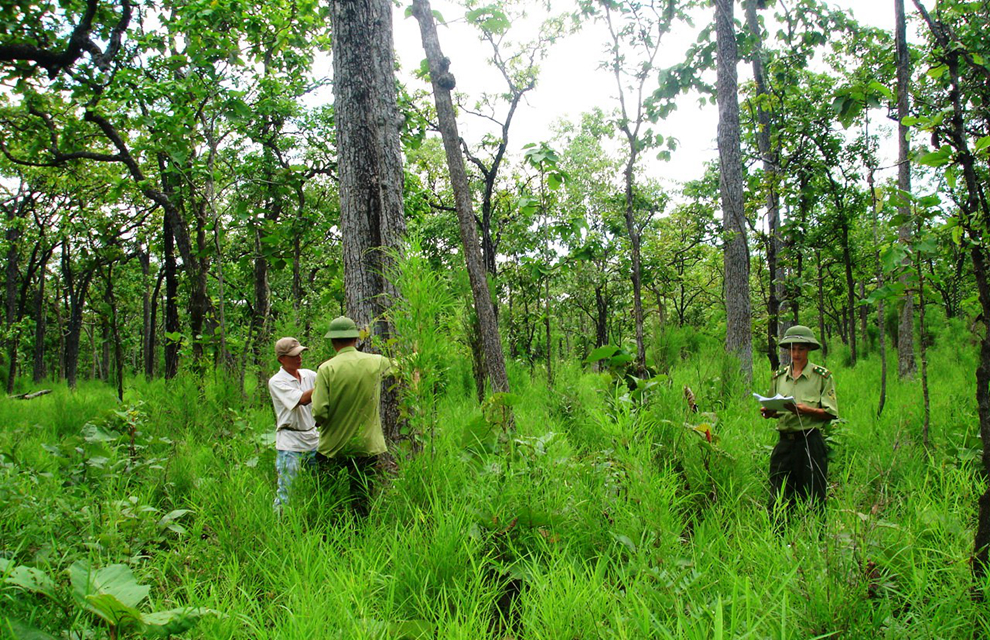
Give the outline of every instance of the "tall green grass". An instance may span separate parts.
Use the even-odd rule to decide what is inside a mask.
[[[434,331],[419,338],[418,366],[435,384],[414,402],[425,450],[418,454],[400,452],[398,473],[381,488],[368,519],[356,519],[301,478],[293,505],[279,517],[271,509],[275,478],[269,407],[246,399],[215,380],[131,381],[122,406],[110,388],[90,383],[29,401],[3,401],[0,410],[0,555],[14,563],[40,569],[55,580],[57,601],[10,586],[0,587],[0,611],[55,636],[104,637],[107,629],[72,603],[65,569],[81,557],[100,567],[124,562],[152,589],[147,610],[196,605],[218,611],[181,636],[192,638],[937,638],[974,638],[990,634],[987,609],[971,600],[970,556],[977,494],[975,408],[971,391],[975,353],[945,338],[931,350],[933,449],[921,446],[921,385],[890,379],[885,414],[876,416],[879,364],[873,355],[848,368],[837,348],[825,363],[836,375],[842,421],[832,428],[831,493],[825,516],[797,513],[779,530],[767,510],[767,459],[775,438],[771,423],[761,420],[742,380],[714,344],[678,352],[665,380],[635,401],[625,385],[571,363],[561,363],[553,390],[525,367],[510,363],[517,431],[488,449],[469,446],[464,432],[480,418],[464,344],[418,319],[425,313],[457,322],[457,312],[441,305],[406,309],[401,331]],[[683,387],[695,392],[700,413],[688,410]],[[757,372],[756,391],[768,387],[768,372]],[[712,444],[696,429],[707,425],[716,436]],[[161,522],[177,510],[189,510],[171,521]]]

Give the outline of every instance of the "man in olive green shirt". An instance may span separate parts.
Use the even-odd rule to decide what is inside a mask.
[[[384,356],[357,351],[356,346],[360,333],[353,320],[342,316],[331,321],[327,336],[331,340],[337,356],[322,364],[317,371],[311,406],[312,412],[320,431],[316,460],[324,474],[336,475],[341,471],[346,471],[350,485],[351,497],[355,511],[361,515],[367,515],[370,477],[376,469],[379,455],[387,451],[382,430],[380,414],[380,401],[382,377],[389,374],[393,367],[392,361]]]
[[[809,362],[807,353],[820,348],[820,344],[809,327],[795,325],[787,330],[779,345],[789,347],[792,363],[775,372],[771,381],[770,396],[779,395],[795,398],[793,402],[783,414],[760,407],[763,418],[778,418],[779,440],[770,457],[770,479],[774,502],[781,496],[791,506],[799,498],[811,498],[819,507],[824,506],[827,493],[827,449],[821,429],[838,416],[838,410],[834,377],[827,369]]]

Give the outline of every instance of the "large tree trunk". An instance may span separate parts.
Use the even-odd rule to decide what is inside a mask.
[[[897,70],[898,158],[898,189],[908,195],[911,190],[911,180],[909,127],[903,124],[903,119],[909,116],[910,60],[906,37],[906,23],[904,7],[904,0],[894,0],[895,10],[895,30]],[[898,373],[900,378],[908,378],[914,375],[916,368],[913,339],[914,315],[913,295],[910,290],[908,273],[906,268],[900,282],[907,288],[898,326]],[[909,218],[911,211],[909,204],[904,200],[898,207],[898,213],[904,219],[898,230],[898,241],[908,247],[912,240],[912,227]],[[910,258],[905,257],[905,267],[910,267]]]
[[[370,327],[377,341],[371,346],[378,348],[387,343],[393,332],[385,313],[398,292],[386,277],[393,268],[393,255],[401,252],[405,228],[402,197],[403,175],[392,39],[392,6],[388,0],[330,0],[333,33],[334,83],[339,160],[341,219],[347,312],[360,327]],[[385,437],[391,442],[399,438],[398,398],[394,386],[386,385],[381,408]]]
[[[718,143],[720,162],[720,189],[723,215],[724,237],[724,260],[726,311],[726,350],[738,358],[747,383],[752,380],[752,337],[749,280],[749,257],[744,202],[737,78],[737,52],[733,0],[715,0],[717,48],[717,101],[719,110]]]
[[[461,239],[471,286],[475,310],[477,314],[484,346],[484,361],[487,377],[494,392],[504,393],[509,391],[509,386],[497,319],[492,301],[477,235],[472,207],[471,195],[463,158],[460,152],[456,120],[450,93],[455,83],[453,75],[449,73],[450,60],[443,56],[440,46],[433,17],[428,0],[413,0],[413,12],[419,23],[423,46],[428,60],[440,127],[454,194]]]

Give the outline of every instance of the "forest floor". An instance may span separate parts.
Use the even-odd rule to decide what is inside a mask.
[[[511,365],[516,432],[509,435],[484,418],[474,399],[468,358],[447,371],[435,405],[414,410],[412,423],[422,431],[420,452],[397,451],[398,471],[378,494],[368,519],[356,519],[330,495],[318,495],[306,476],[295,485],[295,502],[279,516],[272,509],[275,477],[271,409],[264,398],[245,400],[235,386],[186,374],[173,382],[128,380],[123,404],[104,383],[86,382],[73,392],[57,386],[49,396],[0,402],[0,637],[87,638],[178,635],[189,638],[865,638],[990,638],[990,609],[972,599],[971,557],[977,499],[979,442],[973,389],[976,352],[945,332],[931,349],[931,449],[923,447],[921,383],[897,381],[893,348],[885,413],[877,418],[880,368],[876,352],[850,368],[841,346],[825,362],[836,378],[842,420],[831,428],[830,494],[825,515],[795,513],[780,527],[768,511],[767,465],[775,434],[729,362],[711,345],[685,357],[639,399],[606,375],[563,364],[550,391],[541,370]],[[760,361],[754,390],[765,392],[769,373]],[[684,386],[696,395],[700,413],[687,409]]]

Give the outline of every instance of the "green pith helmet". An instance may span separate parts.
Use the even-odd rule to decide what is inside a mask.
[[[346,316],[340,316],[331,321],[328,332],[325,337],[333,339],[347,339],[360,337],[360,333],[355,322]]]
[[[815,337],[812,331],[809,327],[801,325],[794,325],[788,329],[778,343],[780,347],[785,347],[794,344],[806,344],[809,350],[816,350],[821,348],[821,345]]]

